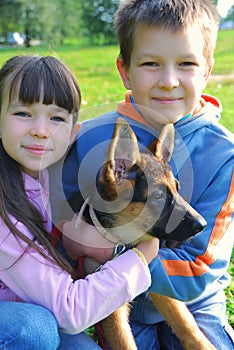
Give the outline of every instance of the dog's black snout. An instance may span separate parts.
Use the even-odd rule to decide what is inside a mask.
[[[206,220],[202,216],[196,212],[190,207],[190,211],[187,211],[183,218],[178,222],[178,215],[171,216],[169,221],[167,221],[165,227],[157,227],[156,231],[153,235],[161,239],[173,240],[178,241],[184,241],[194,236],[204,229],[207,224]]]
[[[202,217],[198,218],[200,219],[194,220],[193,219],[192,226],[192,227],[194,234],[196,234],[203,230],[206,226],[207,224],[206,220]]]

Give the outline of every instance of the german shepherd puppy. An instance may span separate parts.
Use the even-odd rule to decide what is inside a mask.
[[[105,237],[117,244],[125,244],[133,246],[142,240],[148,240],[153,236],[165,240],[183,241],[197,234],[206,226],[206,222],[178,193],[178,182],[174,177],[168,163],[174,148],[174,126],[170,124],[163,126],[158,139],[151,145],[148,152],[140,152],[136,136],[128,124],[124,119],[119,118],[116,123],[114,133],[106,153],[105,162],[101,168],[97,181],[97,190],[84,204],[84,199],[74,195],[70,204],[74,211],[79,211],[81,206],[84,219],[88,222],[94,224]],[[168,297],[150,293],[151,297],[156,306],[178,337],[185,350],[210,350],[215,349],[200,330],[191,314],[184,303]],[[128,321],[129,307],[125,305],[101,322],[106,340],[111,350],[133,350],[137,349]],[[88,265],[88,257],[86,263],[87,270],[91,272]]]

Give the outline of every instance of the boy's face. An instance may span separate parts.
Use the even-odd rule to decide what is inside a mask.
[[[184,31],[174,33],[169,30],[160,28],[153,26],[150,27],[142,24],[137,29],[134,36],[134,42],[130,66],[129,68],[125,68],[121,59],[117,59],[117,65],[125,87],[132,90],[134,99],[141,113],[146,121],[153,126],[157,126],[157,122],[164,124],[169,122],[174,123],[188,114],[194,111],[197,106],[201,96],[202,91],[205,87],[212,67],[208,66],[203,54],[204,41],[199,25],[194,25],[188,28]]]
[[[36,178],[41,170],[46,168],[62,158],[74,136],[75,129],[73,125],[72,115],[66,110],[53,104],[47,105],[40,103],[34,103],[27,106],[19,101],[15,101],[6,106],[4,103],[1,110],[0,127],[1,139],[6,152],[15,160],[20,164],[22,170],[31,176]]]

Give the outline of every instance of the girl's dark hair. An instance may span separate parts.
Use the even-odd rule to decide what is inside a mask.
[[[50,56],[45,57],[37,56],[15,56],[6,62],[0,71],[0,103],[1,113],[5,112],[3,106],[8,106],[11,101],[18,100],[24,103],[29,104],[40,101],[45,104],[55,104],[67,110],[73,114],[73,125],[77,122],[81,99],[81,95],[80,90],[75,78],[65,65],[55,58]],[[51,235],[45,230],[43,219],[40,213],[27,197],[24,186],[24,182],[21,171],[17,162],[8,155],[0,140],[0,217],[8,227],[11,233],[28,244],[28,248],[34,248],[51,263],[55,263],[63,269],[72,274],[72,268],[50,243],[50,239]],[[18,221],[23,223],[33,235],[32,240],[18,230],[11,220],[10,215]]]

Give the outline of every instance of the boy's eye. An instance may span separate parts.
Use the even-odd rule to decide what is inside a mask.
[[[192,66],[196,66],[197,64],[194,62],[190,61],[187,61],[183,62],[179,65],[181,66],[188,67]]]
[[[145,62],[141,65],[144,66],[152,67],[156,67],[159,65],[155,62]]]

